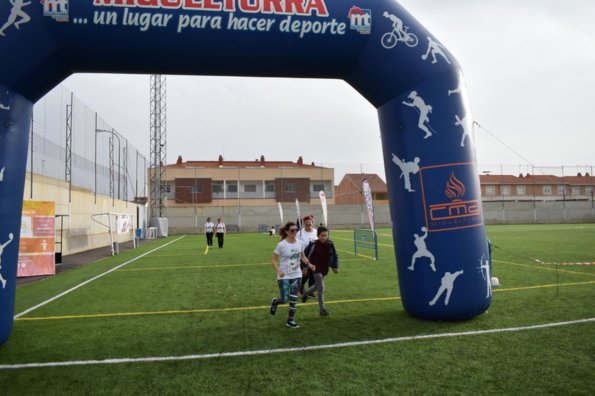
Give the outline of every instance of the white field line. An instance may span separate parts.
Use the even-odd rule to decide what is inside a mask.
[[[14,320],[33,311],[68,294],[75,290],[88,284],[96,280],[133,262],[162,248],[180,240],[186,236],[182,236],[143,254],[138,256],[135,258],[117,266],[84,282],[65,291],[57,295],[18,314],[14,316]]]
[[[516,327],[449,333],[432,334],[370,340],[348,342],[332,344],[316,345],[301,347],[269,349],[261,350],[229,352],[175,356],[152,357],[140,358],[127,358],[96,360],[89,360],[56,362],[34,363],[4,365],[0,365],[0,370],[73,366],[106,365],[130,363],[159,362],[193,360],[261,355],[331,349],[369,345],[421,340],[480,335],[525,331],[595,322],[595,317],[578,320]]]

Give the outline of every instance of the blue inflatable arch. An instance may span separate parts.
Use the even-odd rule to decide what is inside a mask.
[[[145,0],[97,0],[79,1],[57,0],[2,0],[0,12],[0,343],[7,341],[13,326],[18,250],[30,121],[34,102],[72,73],[95,72],[289,77],[344,79],[378,109],[392,220],[400,291],[405,311],[417,317],[433,320],[461,320],[483,313],[491,302],[488,250],[483,220],[471,120],[461,71],[453,55],[394,0]]]

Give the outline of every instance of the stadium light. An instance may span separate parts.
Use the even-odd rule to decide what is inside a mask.
[[[120,193],[121,171],[121,141],[118,133],[112,128],[111,130],[99,129],[95,130],[96,135],[99,133],[107,133],[111,134],[110,139],[117,138],[118,142],[118,199],[121,199]],[[97,189],[97,174],[95,171],[95,189]],[[113,205],[115,201],[115,195],[112,190],[112,194]],[[109,166],[113,168],[113,164]],[[113,177],[112,182],[113,184]]]

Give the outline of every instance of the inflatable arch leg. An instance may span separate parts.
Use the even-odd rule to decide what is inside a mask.
[[[2,108],[0,110],[0,269],[0,345],[8,339],[13,325],[14,305],[19,245],[23,196],[30,125],[33,104],[10,90],[0,86],[0,92],[4,92]]]
[[[463,80],[455,59],[430,33],[393,0],[360,0],[357,7],[343,0],[309,0],[286,2],[253,1],[159,2],[95,0],[63,2],[0,2],[0,203],[0,344],[7,340],[12,330],[22,204],[32,103],[72,72],[102,72],[226,75],[344,79],[378,109],[379,115],[402,303],[409,314],[429,320],[458,320],[470,318],[484,312],[491,302],[488,246],[484,228],[470,114],[466,101]],[[134,25],[132,17],[140,12],[151,16],[146,26]],[[207,13],[209,24],[199,24]],[[153,47],[156,42],[164,44],[159,48]]]

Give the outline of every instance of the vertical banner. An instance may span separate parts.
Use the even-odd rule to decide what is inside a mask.
[[[300,208],[299,201],[296,197],[295,201],[296,205],[297,219],[297,223],[298,229],[301,229],[302,227],[302,221]]]
[[[364,195],[370,226],[372,231],[375,231],[374,212],[373,201],[371,188],[369,183],[367,179],[362,179],[362,190]]]
[[[326,195],[324,191],[321,190],[319,193],[319,196],[323,214],[324,226],[328,228],[328,222],[327,215],[328,217],[327,206]]]
[[[128,215],[117,215],[116,218],[116,224],[117,234],[125,234],[130,232],[133,223],[132,220],[132,216]]]
[[[281,225],[284,225],[284,221],[283,210],[281,202],[278,202],[277,205],[278,205],[279,213],[280,217]]]
[[[17,277],[22,277],[46,275],[51,275],[55,274],[55,202],[51,201],[24,201],[23,203],[18,262]]]

